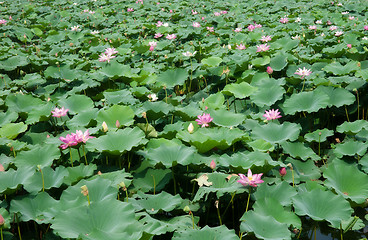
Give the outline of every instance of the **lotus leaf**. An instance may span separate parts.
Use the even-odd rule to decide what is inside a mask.
[[[355,141],[350,139],[346,141],[345,141],[342,143],[336,144],[336,148],[334,149],[334,153],[339,157],[346,156],[344,155],[351,156],[355,156],[356,154],[360,156],[363,156],[367,151],[368,146],[364,143],[359,141]]]
[[[50,145],[38,145],[32,149],[28,151],[23,151],[18,154],[14,161],[15,165],[19,168],[23,168],[31,170],[33,170],[37,169],[38,164],[42,168],[51,166],[54,160],[60,158],[60,150],[56,147],[58,146]]]
[[[43,101],[30,95],[14,94],[9,94],[6,98],[5,102],[9,109],[14,112],[24,112],[28,113],[32,112],[35,108],[35,106],[39,106],[43,105]]]
[[[301,128],[301,126],[297,124],[288,122],[284,122],[283,124],[277,124],[273,122],[263,125],[259,125],[255,126],[252,132],[255,138],[262,139],[266,141],[274,144],[283,142],[287,140],[292,141],[296,140],[298,138]]]
[[[225,103],[225,99],[222,93],[220,92],[219,92],[215,94],[211,94],[210,96],[206,98],[204,102],[204,106],[208,107],[210,109],[218,109],[225,108],[224,101]]]
[[[182,202],[182,198],[178,195],[174,196],[164,191],[160,193],[155,195],[151,195],[140,193],[132,197],[135,198],[139,198],[138,200],[136,199],[132,199],[131,201],[136,210],[140,211],[140,210],[144,209],[147,213],[152,214],[156,214],[160,212],[160,210],[162,210],[166,212],[169,212],[173,210],[178,207],[181,203]]]
[[[359,132],[363,129],[368,129],[368,122],[364,120],[357,120],[353,122],[345,122],[342,124],[338,126],[337,125],[336,131],[342,133],[355,134]]]
[[[295,209],[295,213],[300,216],[307,215],[313,219],[317,221],[321,221],[325,220],[329,222],[335,228],[340,229],[340,223],[344,220],[348,220],[353,212],[353,210],[350,206],[349,202],[345,200],[342,196],[333,194],[332,192],[319,189],[314,189],[309,192],[302,192],[297,195],[293,197],[293,204]]]
[[[285,114],[294,114],[297,112],[302,112],[304,111],[309,113],[314,112],[316,112],[323,108],[326,108],[329,104],[329,97],[326,93],[319,91],[312,91],[308,92],[304,92],[293,94],[290,98],[285,100],[284,104],[282,109],[284,110]]]
[[[283,206],[290,206],[292,203],[291,198],[297,194],[296,190],[286,182],[282,181],[281,183],[269,186],[268,184],[260,184],[258,188],[257,186],[257,191],[252,195],[255,197],[256,203],[258,200],[272,198],[276,200]],[[291,175],[291,171],[288,171],[288,174]]]
[[[261,57],[253,59],[251,62],[251,64],[258,67],[260,66],[264,66],[270,63],[270,57],[268,56],[264,56],[266,57]]]
[[[335,74],[336,75],[346,75],[350,73],[351,72],[359,70],[358,63],[354,61],[349,61],[345,66],[341,65],[341,63],[337,62],[335,62],[331,63],[324,67],[324,71]]]
[[[7,60],[0,61],[0,69],[7,71],[12,71],[18,68],[18,67],[25,66],[29,64],[29,62],[28,58],[24,56],[19,55],[17,56],[13,56],[9,58],[5,59]]]
[[[12,200],[10,204],[11,205],[10,212],[15,213],[20,213],[21,215],[20,219],[23,221],[28,221],[33,220],[40,224],[46,224],[51,222],[51,221],[58,212],[55,208],[58,202],[58,201],[53,198],[46,192],[42,192],[36,195],[28,195],[18,200]]]
[[[14,169],[10,169],[0,174],[0,193],[4,193],[6,190],[11,189],[17,189],[19,185],[25,184],[29,179],[35,172],[27,169],[21,168],[16,171]]]
[[[48,167],[42,168],[42,175],[40,171],[39,171],[34,174],[29,178],[27,182],[23,184],[25,189],[29,192],[32,193],[36,193],[43,189],[44,185],[44,189],[59,188],[63,182],[64,178],[64,177],[68,175],[68,171],[63,166],[59,166],[54,170],[50,167]]]
[[[315,165],[313,161],[307,161],[305,162],[298,160],[290,158],[285,159],[285,164],[290,163],[293,165],[294,171],[294,180],[296,183],[300,181],[316,180],[320,178],[321,177],[321,173],[319,168]],[[284,178],[284,180],[288,182],[292,182],[292,174],[287,174]]]
[[[96,138],[89,140],[86,145],[88,149],[94,149],[101,152],[106,152],[110,153],[114,155],[119,155],[127,151],[130,151],[133,147],[137,147],[141,145],[146,143],[145,135],[143,131],[136,127],[135,128],[131,128],[119,129],[114,132],[109,131],[106,135]]]
[[[5,137],[9,139],[14,139],[21,133],[25,132],[27,129],[27,125],[21,122],[19,123],[8,123],[4,125],[0,128],[0,137]]]
[[[85,110],[81,112],[80,112],[71,119],[66,122],[67,126],[71,129],[76,129],[86,127],[91,124],[91,121],[93,121],[96,119],[98,110],[96,108],[93,108]]]
[[[161,86],[164,86],[168,88],[172,88],[176,86],[177,85],[183,85],[186,80],[188,79],[189,75],[187,71],[184,69],[178,68],[176,69],[171,69],[167,70],[159,75],[157,79],[157,82],[160,83]]]
[[[233,95],[237,98],[242,99],[249,97],[251,94],[257,91],[257,88],[252,86],[249,84],[245,82],[242,82],[238,84],[237,83],[231,84],[226,85],[222,92],[228,95],[232,94]]]
[[[61,99],[58,101],[58,105],[65,108],[65,109],[69,109],[69,112],[73,114],[76,114],[80,112],[84,111],[88,109],[92,109],[94,107],[94,103],[93,102],[89,97],[82,95],[73,95],[66,98]]]
[[[262,152],[256,151],[248,152],[244,151],[242,152],[238,152],[231,155],[225,154],[222,155],[218,157],[218,161],[220,166],[224,166],[226,167],[231,166],[237,168],[241,167],[244,171],[245,170],[252,168],[253,166],[260,167],[261,167],[266,171],[273,167],[278,165],[278,163],[271,158],[269,154]]]
[[[18,119],[18,114],[16,112],[12,112],[8,111],[6,112],[1,112],[0,115],[0,127],[1,127],[6,124],[11,122],[16,121],[17,117]]]
[[[322,92],[328,95],[329,98],[328,105],[330,108],[331,106],[340,107],[346,105],[350,105],[354,103],[355,101],[355,96],[347,90],[343,88],[335,88],[331,86],[320,86],[314,90],[317,92]]]
[[[285,153],[290,154],[291,157],[295,158],[299,157],[300,158],[303,160],[311,159],[315,161],[320,159],[320,157],[310,148],[301,142],[282,142],[281,145]]]
[[[214,67],[219,66],[219,64],[223,61],[221,58],[217,57],[212,56],[214,57],[205,58],[201,60],[201,63],[206,66],[210,67]]]
[[[76,182],[83,178],[91,176],[97,168],[98,167],[94,164],[90,164],[86,166],[83,164],[78,165],[80,166],[73,167],[69,167],[67,168],[68,172],[68,174],[64,179],[64,183],[68,185],[74,184]]]
[[[340,160],[335,159],[332,163],[328,165],[328,167],[323,173],[323,175],[327,180],[323,183],[327,186],[334,189],[336,192],[345,198],[349,199],[358,204],[363,204],[368,197],[368,175],[358,170],[357,166],[352,165]]]
[[[73,80],[78,78],[80,74],[77,74],[80,72],[75,70],[72,70],[69,65],[62,65],[60,66],[49,66],[44,72],[45,77],[48,78],[59,78],[65,80],[69,80],[67,81]]]
[[[247,142],[248,145],[252,147],[253,150],[256,150],[262,152],[272,152],[274,150],[274,146],[270,143],[262,139],[258,139],[256,140],[251,142]]]
[[[109,108],[110,109],[104,110],[106,109],[101,109],[98,113],[96,118],[98,126],[101,126],[104,121],[107,125],[109,129],[116,129],[116,121],[119,121],[120,125],[123,126],[129,126],[133,124],[134,122],[134,111],[128,106],[114,105]]]
[[[311,142],[324,142],[328,139],[326,138],[329,137],[333,135],[334,133],[333,131],[325,128],[326,129],[318,130],[320,129],[313,131],[315,132],[308,133],[304,136],[306,141]]]
[[[103,173],[100,175],[96,175],[90,178],[90,180],[96,179],[97,178],[101,178],[106,179],[111,181],[111,186],[115,186],[120,184],[120,183],[124,182],[125,186],[128,187],[129,187],[132,181],[132,175],[129,173],[125,172],[125,169],[123,169],[123,170],[107,172],[108,173]]]
[[[64,211],[57,215],[53,221],[51,227],[57,234],[64,238],[78,238],[92,240],[97,240],[109,236],[109,240],[134,239],[140,239],[142,232],[142,226],[135,218],[135,214],[133,206],[129,203],[122,202],[111,199],[91,203],[89,206],[79,206],[75,208]]]
[[[121,64],[115,61],[111,62],[112,63],[107,64],[101,68],[101,73],[111,78],[118,77],[127,77],[129,78],[135,76],[132,72],[131,68],[127,65]]]
[[[237,126],[242,123],[245,119],[245,116],[242,114],[233,113],[233,112],[225,110],[226,109],[220,109],[218,110],[209,110],[210,115],[213,119],[213,121],[216,125],[224,127],[232,127]]]
[[[275,71],[280,71],[284,69],[287,65],[287,55],[283,52],[275,54],[275,56],[271,58],[270,65],[271,68]]]
[[[211,228],[207,226],[199,230],[192,229],[181,232],[175,232],[173,238],[171,239],[176,240],[199,239],[216,240],[216,239],[229,240],[237,240],[238,238],[235,233],[234,230],[230,230],[223,225],[222,226],[216,227]]]
[[[251,101],[255,103],[256,105],[260,107],[269,106],[273,105],[278,100],[282,99],[283,95],[285,92],[284,88],[279,85],[285,84],[284,83],[284,81],[278,80],[271,78],[264,78],[254,83],[252,81],[252,85],[258,88],[258,91],[254,92],[250,97]]]
[[[144,192],[147,192],[160,191],[168,184],[172,177],[172,173],[170,169],[156,169],[148,168],[141,172],[134,175],[134,181],[133,179],[134,186],[135,188],[140,190]]]

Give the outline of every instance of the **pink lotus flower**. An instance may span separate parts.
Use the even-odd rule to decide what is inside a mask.
[[[174,34],[169,34],[165,37],[169,40],[174,40],[176,37],[176,35]]]
[[[133,12],[135,10],[132,8],[127,8],[127,12]]]
[[[260,40],[260,41],[264,42],[268,42],[272,40],[271,36],[267,35],[269,36],[262,36]]]
[[[80,130],[76,130],[76,134],[72,133],[73,136],[74,134],[74,138],[76,142],[77,140],[77,143],[82,143],[80,142],[86,143],[88,139],[96,138],[94,137],[89,135],[89,130],[87,129],[84,133]]]
[[[261,28],[263,26],[260,24],[255,24],[255,26],[254,24],[255,28]]]
[[[156,23],[157,28],[158,27],[159,27],[163,25],[163,22],[159,21]]]
[[[260,44],[262,45],[257,45],[257,51],[255,52],[264,52],[268,50],[269,50],[269,48],[270,46],[266,44]]]
[[[51,112],[53,117],[58,117],[58,118],[66,115],[69,110],[70,109],[64,109],[64,107],[63,107],[60,109],[56,108],[52,111]]]
[[[280,22],[284,24],[288,22],[290,20],[286,17],[283,18],[282,19],[281,17]]]
[[[279,170],[279,174],[283,177],[287,174],[286,168],[285,167],[281,167]]]
[[[113,55],[119,52],[115,50],[117,49],[113,48],[108,48],[106,49],[105,50],[105,54],[108,55],[112,56]]]
[[[252,174],[251,170],[249,168],[248,170],[247,177],[243,174],[239,174],[240,179],[237,182],[241,183],[244,186],[251,185],[249,186],[257,187],[257,184],[263,183],[265,181],[261,180],[261,175],[262,177],[263,173],[257,174]]]
[[[192,26],[196,28],[200,27],[201,26],[200,23],[196,22],[193,22]]]
[[[193,9],[191,10],[193,15],[197,15],[198,13],[199,12],[195,11]]]
[[[0,226],[2,227],[4,225],[5,221],[4,217],[0,214]]]
[[[364,28],[364,30],[368,31],[368,25],[365,25]]]
[[[255,26],[251,24],[247,27],[249,31],[253,31],[255,28]]]
[[[154,38],[159,38],[163,36],[161,33],[156,33],[154,36]]]
[[[75,134],[67,134],[65,138],[63,137],[59,137],[59,141],[60,140],[65,144],[60,145],[60,148],[65,149],[69,147],[77,145],[78,143],[75,138]]]
[[[310,25],[309,28],[311,30],[316,30],[317,28],[317,26],[315,25]]]
[[[206,29],[211,32],[214,32],[214,27],[207,27]]]
[[[312,73],[311,69],[306,69],[304,66],[303,69],[299,68],[297,70],[294,74],[300,75],[302,79],[306,76],[308,76]]]
[[[5,19],[0,19],[0,25],[5,25],[7,22]]]
[[[227,14],[229,12],[225,11],[222,11],[219,13],[223,14]]]
[[[236,49],[241,50],[245,50],[246,48],[244,44],[239,44],[241,45],[236,45]]]
[[[102,62],[107,62],[105,61],[110,62],[111,59],[116,57],[117,56],[108,55],[104,53],[102,53],[99,57],[99,61]]]
[[[214,119],[210,117],[210,114],[207,114],[203,113],[203,115],[198,115],[197,117],[199,118],[194,121],[197,121],[198,125],[201,125],[202,129],[204,127],[208,127],[210,122]]]
[[[337,26],[332,26],[328,29],[332,31],[337,30]]]
[[[341,36],[343,33],[343,31],[336,31],[335,34],[335,36]]]
[[[157,42],[153,41],[151,42],[149,42],[149,47],[150,45],[149,51],[153,51],[156,46],[157,46]]]
[[[322,24],[322,20],[318,20],[314,23],[318,24]]]
[[[272,120],[277,119],[283,117],[280,114],[279,110],[277,108],[276,110],[272,109],[273,110],[265,111],[265,114],[262,116],[266,118],[266,120]]]
[[[210,164],[210,167],[213,171],[216,167],[216,164],[214,160],[212,160]]]
[[[243,29],[239,27],[235,29],[234,32],[241,32],[242,30]]]
[[[352,48],[352,44],[347,44],[347,46],[350,50]]]
[[[265,71],[269,74],[272,74],[273,73],[273,69],[269,66],[267,66],[267,70]]]
[[[0,172],[4,172],[5,170],[4,166],[1,164],[0,165]]]
[[[215,17],[216,16],[220,16],[222,14],[219,12],[214,12]]]

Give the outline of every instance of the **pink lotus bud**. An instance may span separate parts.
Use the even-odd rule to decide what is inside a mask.
[[[155,47],[154,46],[150,46],[149,51],[153,51]]]
[[[352,47],[352,45],[351,44],[347,44],[347,46],[350,50]]]
[[[267,71],[268,74],[272,74],[273,73],[273,69],[269,66],[268,66],[266,71]]]
[[[4,225],[5,221],[4,217],[0,214],[0,226]]]
[[[216,167],[216,164],[214,160],[212,160],[210,164],[210,167],[213,171]]]
[[[0,165],[0,172],[4,172],[5,170],[3,165],[1,163]]]
[[[9,20],[12,20],[12,16],[9,16]]]
[[[206,19],[204,18],[206,17],[202,17],[202,20]]]
[[[193,133],[194,129],[194,127],[192,123],[190,123],[188,127],[188,131],[189,133]]]
[[[368,25],[365,25],[364,28],[364,30],[368,31]]]
[[[282,177],[286,175],[287,173],[286,168],[285,167],[281,167],[279,170],[279,172]]]

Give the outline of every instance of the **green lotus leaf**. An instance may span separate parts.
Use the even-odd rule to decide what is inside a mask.
[[[139,152],[153,165],[160,163],[164,165],[165,167],[169,168],[177,164],[184,165],[184,166],[190,164],[194,154],[197,152],[193,147],[188,147],[181,144],[177,144],[169,146],[163,143],[160,147],[154,148],[150,148],[146,151]]]
[[[25,56],[18,55],[16,56],[12,56],[6,59],[7,60],[0,61],[0,69],[7,71],[12,71],[18,68],[19,67],[25,66],[29,64],[29,61],[27,57]]]
[[[45,77],[48,78],[54,78],[58,79],[58,78],[66,80],[73,80],[79,78],[80,74],[80,70],[73,69],[73,71],[69,65],[62,65],[60,66],[49,66],[44,72]]]
[[[308,161],[304,162],[299,160],[290,158],[289,157],[285,160],[285,164],[290,163],[292,164],[294,171],[294,182],[297,183],[301,181],[316,180],[320,178],[321,177],[321,173],[319,168],[315,165],[313,161]],[[284,176],[284,180],[290,183],[293,183],[292,174],[286,174],[288,175]]]
[[[244,151],[240,152],[237,152],[231,155],[225,154],[222,155],[217,158],[218,164],[220,166],[228,167],[231,166],[237,168],[241,167],[244,171],[245,170],[255,167],[254,166],[263,168],[264,171],[269,170],[278,165],[278,163],[272,159],[268,153],[261,152],[257,151],[248,152]]]
[[[320,129],[313,131],[315,132],[308,133],[304,135],[305,140],[309,142],[325,142],[327,139],[327,137],[333,136],[334,132],[331,130],[324,128],[326,129],[318,130]]]
[[[133,239],[140,239],[142,232],[142,226],[135,218],[135,214],[134,209],[131,204],[111,199],[92,203],[88,206],[79,206],[76,208],[66,210],[55,216],[51,227],[57,234],[63,238],[72,238],[94,240],[102,239],[107,236],[108,236],[110,240]]]
[[[42,180],[42,175],[40,171],[37,172],[29,178],[27,182],[23,184],[25,189],[29,192],[32,193],[36,193],[42,190],[44,185],[44,189],[58,188],[59,187],[63,184],[64,177],[68,175],[68,171],[63,166],[59,166],[54,170],[50,167],[46,167],[42,168],[43,178]]]
[[[171,69],[167,70],[159,75],[157,78],[157,82],[159,82],[161,86],[165,86],[168,88],[172,88],[176,86],[177,85],[183,85],[188,78],[189,76],[188,71],[184,69],[178,68],[174,69]]]
[[[9,139],[14,139],[21,133],[25,132],[27,129],[28,128],[27,125],[21,122],[19,123],[8,123],[1,127],[0,130],[0,137],[5,137]]]
[[[222,150],[226,149],[236,142],[241,140],[244,136],[244,132],[237,128],[230,129],[222,127],[218,128],[200,128],[192,134],[187,131],[181,131],[177,133],[176,137],[196,147],[199,153],[203,153],[208,151],[215,147],[216,147]]]
[[[9,189],[17,189],[19,185],[25,184],[29,179],[35,172],[27,169],[21,168],[16,171],[14,169],[10,169],[4,172],[1,172],[0,177],[0,193],[5,193],[3,192]]]
[[[170,212],[176,208],[181,204],[183,200],[182,199],[178,194],[174,196],[164,191],[158,194],[152,195],[140,193],[134,196],[132,196],[136,199],[132,199],[131,201],[136,210],[140,211],[140,210],[144,209],[147,213],[152,214],[156,214],[162,211],[159,210],[162,210],[166,212]],[[136,198],[139,198],[138,201]]]
[[[42,102],[42,104],[38,106],[34,109],[28,113],[28,116],[25,122],[27,124],[33,124],[38,122],[39,121],[45,121],[50,116],[51,112],[52,109],[53,111],[53,105],[51,102],[47,102],[47,103]]]
[[[283,109],[286,115],[287,114],[294,114],[297,112],[302,112],[304,111],[310,113],[312,112],[316,112],[323,108],[326,108],[329,104],[329,96],[323,92],[319,91],[312,91],[308,92],[303,92],[294,94],[288,99],[286,99],[283,105]]]
[[[355,102],[355,96],[347,90],[343,88],[335,88],[331,86],[320,86],[314,90],[317,92],[322,92],[328,95],[329,99],[328,106],[330,107],[332,106],[339,107],[352,104]]]
[[[4,229],[10,229],[12,221],[12,217],[14,217],[14,215],[10,215],[8,211],[4,208],[0,208],[0,213],[1,215],[4,219],[4,223],[2,227]],[[12,234],[3,231],[4,237],[5,240],[9,240],[14,239]]]
[[[308,192],[301,192],[297,195],[293,197],[293,204],[295,209],[295,213],[300,216],[304,216],[306,215],[313,219],[313,220],[320,221],[326,220],[335,228],[339,229],[341,221],[348,220],[353,212],[353,210],[350,206],[349,202],[345,200],[342,196],[333,194],[332,192],[319,189],[314,189]]]
[[[128,187],[129,187],[132,181],[131,177],[132,178],[133,176],[129,173],[125,172],[125,169],[117,171],[106,172],[99,175],[96,175],[88,179],[92,180],[97,178],[101,178],[106,179],[111,181],[111,185],[114,186],[116,186],[123,182],[127,188]]]
[[[360,165],[362,166],[362,170],[367,173],[368,173],[368,154],[365,154],[361,159],[359,162],[359,166]]]
[[[126,77],[130,78],[134,76],[132,73],[131,67],[128,65],[121,64],[115,61],[112,61],[101,68],[101,73],[110,78],[117,77]]]
[[[24,112],[29,113],[33,111],[34,111],[36,105],[37,106],[43,105],[43,101],[30,95],[16,94],[9,94],[6,98],[5,102],[9,109],[14,112]]]
[[[169,232],[175,232],[173,231],[181,232],[189,229],[193,229],[193,225],[191,216],[188,215],[173,217],[169,219],[162,219],[162,217],[159,218],[161,219],[156,219],[149,215],[150,214],[146,214],[138,221],[144,224],[144,228],[143,229],[144,231],[153,235],[160,235]]]
[[[15,112],[11,111],[7,111],[5,112],[1,112],[0,115],[0,127],[1,127],[6,124],[9,123],[16,121],[18,117],[18,114]]]
[[[205,202],[207,200],[208,196],[211,192],[216,193],[217,198],[219,198],[225,194],[230,193],[242,193],[246,191],[246,189],[242,184],[235,182],[240,178],[233,176],[229,179],[228,180],[229,174],[226,174],[215,172],[207,174],[206,174],[208,178],[208,182],[212,184],[209,186],[200,186],[192,202],[196,202],[200,200],[204,197]],[[204,174],[198,174],[198,179],[199,177]]]
[[[350,230],[358,230],[363,229],[366,225],[359,217],[355,216],[347,220],[343,220],[342,223],[342,229],[345,231],[343,232]],[[351,222],[352,224],[355,221],[354,225],[351,226]]]
[[[251,142],[247,142],[248,145],[252,147],[253,150],[256,150],[262,152],[272,152],[274,150],[274,146],[270,143],[262,139],[258,139],[256,140]]]
[[[351,156],[355,156],[356,154],[360,156],[363,156],[367,151],[368,146],[364,142],[356,141],[350,139],[346,141],[345,141],[342,143],[336,144],[336,148],[334,149],[334,153],[339,157],[346,156],[344,155]]]
[[[219,92],[215,94],[212,94],[208,97],[206,98],[204,102],[204,106],[208,107],[210,109],[218,109],[225,108],[225,107],[224,103],[225,99],[222,93],[220,92]]]
[[[353,122],[347,122],[347,121],[340,125],[336,127],[336,131],[342,133],[355,134],[359,132],[363,129],[368,129],[368,122],[364,120],[357,120]]]
[[[261,57],[253,59],[251,62],[251,64],[257,67],[262,66],[264,66],[270,63],[270,57],[268,56],[264,56],[266,57]]]
[[[255,103],[256,105],[260,107],[269,106],[273,105],[274,103],[282,98],[285,92],[284,88],[281,85],[285,82],[280,80],[276,80],[272,78],[267,77],[260,80],[254,83],[252,81],[252,85],[258,88],[258,91],[254,92],[250,97],[251,101]]]
[[[115,91],[105,91],[103,94],[105,98],[106,101],[105,101],[108,105],[113,104],[118,104],[122,103],[128,105],[132,105],[137,103],[138,101],[137,99],[133,97],[132,93],[129,90],[125,89],[121,89],[123,90]]]
[[[344,66],[340,64],[342,63],[336,62],[334,62],[329,64],[324,67],[324,71],[329,72],[327,73],[332,73],[335,75],[346,75],[350,73],[350,72],[354,72],[360,69],[359,65],[358,67],[358,62],[354,61],[350,61],[345,65]]]
[[[280,71],[286,67],[288,62],[287,61],[287,55],[283,52],[275,54],[275,56],[271,58],[270,65],[271,68],[275,71]]]
[[[283,206],[274,198],[270,197],[271,198],[261,199],[257,200],[253,206],[254,211],[258,216],[258,214],[264,216],[271,216],[277,221],[281,223],[285,223],[289,226],[293,226],[295,229],[295,227],[299,229],[301,228],[301,221],[298,216],[296,216],[293,212],[285,210]],[[246,212],[240,219],[240,220],[244,220],[244,219],[248,213]]]
[[[226,85],[222,92],[228,95],[234,95],[235,97],[236,98],[243,99],[248,97],[253,93],[257,91],[257,88],[252,86],[246,82],[242,82],[238,84],[236,83]]]
[[[290,206],[292,203],[291,198],[297,194],[296,190],[288,183],[286,181],[282,181],[281,183],[269,186],[268,184],[261,184],[257,187],[257,191],[252,195],[255,197],[256,202],[258,202],[258,200],[271,198],[275,199],[283,206]],[[291,171],[288,171],[287,175],[291,175]]]
[[[75,183],[81,179],[91,176],[97,168],[98,167],[94,164],[90,164],[86,166],[83,163],[78,166],[74,167],[69,167],[67,168],[68,172],[68,174],[64,179],[64,183],[68,185],[71,185]]]
[[[213,119],[213,121],[216,125],[224,127],[232,127],[237,126],[242,123],[245,119],[245,115],[243,114],[238,114],[224,109],[220,109],[218,110],[209,110],[208,112]]]
[[[138,127],[143,131],[145,132],[147,138],[154,138],[158,137],[158,133],[154,127],[150,124],[142,123],[137,123],[137,127]]]
[[[275,143],[280,143],[286,141],[286,140],[293,141],[297,139],[299,135],[301,128],[301,126],[297,124],[288,122],[284,122],[283,124],[277,124],[273,122],[269,122],[268,124],[255,126],[252,132],[255,138],[262,139],[266,141],[274,144]]]
[[[106,152],[110,153],[114,155],[119,155],[127,151],[130,151],[133,147],[137,147],[144,144],[148,141],[145,137],[144,132],[137,127],[131,128],[119,129],[114,132],[109,131],[106,135],[97,138],[91,139],[87,142],[86,146],[88,149],[92,149],[96,150],[100,152]]]
[[[30,170],[34,170],[38,168],[37,166],[40,165],[41,167],[42,168],[51,166],[54,160],[60,158],[60,151],[57,146],[53,145],[37,145],[32,149],[28,151],[21,151],[16,157],[14,162],[17,167],[20,168],[25,168]]]
[[[323,183],[327,186],[334,189],[336,192],[345,198],[349,199],[358,204],[363,204],[368,197],[368,175],[358,170],[357,166],[353,164],[349,164],[344,162],[340,160],[334,159],[328,166],[323,173],[323,175],[327,180]]]
[[[152,102],[146,101],[142,106],[142,111],[144,111],[147,113],[148,119],[157,119],[166,115],[171,111],[174,109],[172,105],[162,101],[156,102]]]
[[[54,207],[57,205],[58,201],[51,197],[47,192],[41,192],[36,195],[29,195],[25,196],[18,200],[12,200],[10,204],[10,213],[20,213],[20,220],[26,222],[31,220],[35,221],[39,224],[49,224],[58,212]]]
[[[199,239],[214,240],[220,239],[223,240],[235,240],[239,239],[236,235],[234,231],[235,230],[229,230],[226,226],[222,225],[223,226],[215,227],[211,228],[207,226],[199,230],[193,229],[189,229],[185,231],[179,232],[175,232],[172,239],[175,240]]]
[[[253,211],[248,211],[244,216],[240,226],[240,232],[253,232],[257,238],[261,239],[270,240],[286,240],[291,239],[291,233],[288,229],[288,225],[285,223],[281,223],[277,221],[271,216],[266,216],[258,214]]]
[[[73,114],[76,114],[80,112],[94,108],[94,104],[92,100],[88,97],[84,95],[73,95],[66,98],[61,99],[57,102],[60,107],[64,107],[65,109],[69,109],[69,112]]]
[[[202,59],[201,62],[204,65],[210,67],[215,67],[219,66],[219,65],[223,60],[219,57],[212,56],[212,57]]]
[[[138,189],[144,192],[148,192],[148,191],[152,192],[161,190],[168,184],[172,177],[172,173],[170,169],[156,169],[148,168],[141,172],[134,175],[134,179],[133,182],[135,189]]]
[[[69,129],[75,129],[87,127],[90,123],[96,119],[98,110],[95,108],[91,108],[78,113],[77,115],[73,116],[73,118],[67,121],[66,124],[67,125]]]
[[[310,148],[301,142],[282,142],[281,145],[285,153],[289,154],[291,157],[295,158],[299,157],[300,158],[303,160],[311,159],[315,161],[320,160],[320,157]]]
[[[285,36],[286,37],[281,38],[276,40],[272,46],[276,49],[282,49],[284,51],[288,51],[298,46],[300,41],[299,40],[295,40]]]
[[[175,115],[177,115],[183,118],[184,121],[189,121],[201,114],[204,112],[200,110],[197,103],[191,102],[191,103],[185,106],[180,105],[175,107]],[[223,103],[224,102],[220,103],[223,104]]]
[[[123,126],[129,126],[133,124],[134,122],[134,117],[135,115],[133,110],[128,106],[117,105],[113,105],[113,106],[106,110],[102,109],[98,112],[96,120],[97,120],[97,125],[101,127],[104,121],[107,125],[109,129],[116,129],[116,121],[119,121],[120,125]]]

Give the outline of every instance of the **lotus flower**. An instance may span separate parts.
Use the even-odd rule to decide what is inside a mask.
[[[213,171],[216,167],[216,164],[214,160],[212,160],[210,164],[210,167]]]
[[[271,41],[271,36],[262,36],[260,40],[260,41],[265,42]]]
[[[279,170],[279,173],[282,177],[286,175],[287,173],[286,168],[285,167],[281,167]]]
[[[62,109],[56,108],[52,111],[50,112],[54,115],[51,116],[55,117],[59,117],[58,118],[66,115],[69,110],[70,109],[64,109],[64,107],[60,108]]]
[[[277,108],[276,110],[272,109],[273,110],[265,111],[265,114],[262,116],[266,118],[266,120],[272,120],[277,119],[283,117],[280,114],[279,110]]]
[[[214,119],[210,117],[210,114],[207,114],[203,113],[203,115],[199,115],[197,117],[199,118],[197,119],[196,120],[199,126],[200,124],[203,129],[203,127],[207,127],[209,126],[208,122],[209,123]]]
[[[280,22],[285,24],[286,23],[290,20],[286,17],[283,18],[282,19],[281,17]]]
[[[269,74],[272,74],[273,73],[273,69],[269,66],[267,66],[267,70],[265,71]]]
[[[174,34],[169,34],[165,37],[169,40],[174,40],[176,37],[176,35]]]
[[[261,175],[262,177],[263,173],[257,174],[252,174],[251,170],[249,168],[248,170],[247,177],[243,174],[239,174],[240,179],[237,182],[241,183],[244,186],[251,185],[249,186],[257,187],[257,184],[263,183],[265,181],[261,180]]]
[[[201,26],[200,23],[196,22],[193,22],[192,26],[196,28],[200,27]]]
[[[311,69],[306,69],[304,66],[303,69],[299,68],[297,70],[294,74],[300,75],[302,79],[303,78],[306,76],[308,76],[312,73]]]
[[[60,148],[65,149],[69,147],[74,146],[78,144],[78,141],[76,141],[75,136],[75,134],[67,134],[66,137],[62,137],[58,138],[65,144],[60,145]]]
[[[257,51],[255,52],[264,52],[268,50],[269,50],[269,48],[270,46],[266,44],[260,44],[262,45],[257,45]]]
[[[72,133],[73,136],[74,134],[74,139],[79,143],[84,142],[82,143],[86,143],[88,139],[95,138],[95,137],[89,135],[89,130],[87,129],[84,133],[80,130],[76,130],[76,134]]]
[[[105,50],[105,54],[111,56],[118,53],[118,50],[117,52],[115,48],[108,48],[106,49]]]

